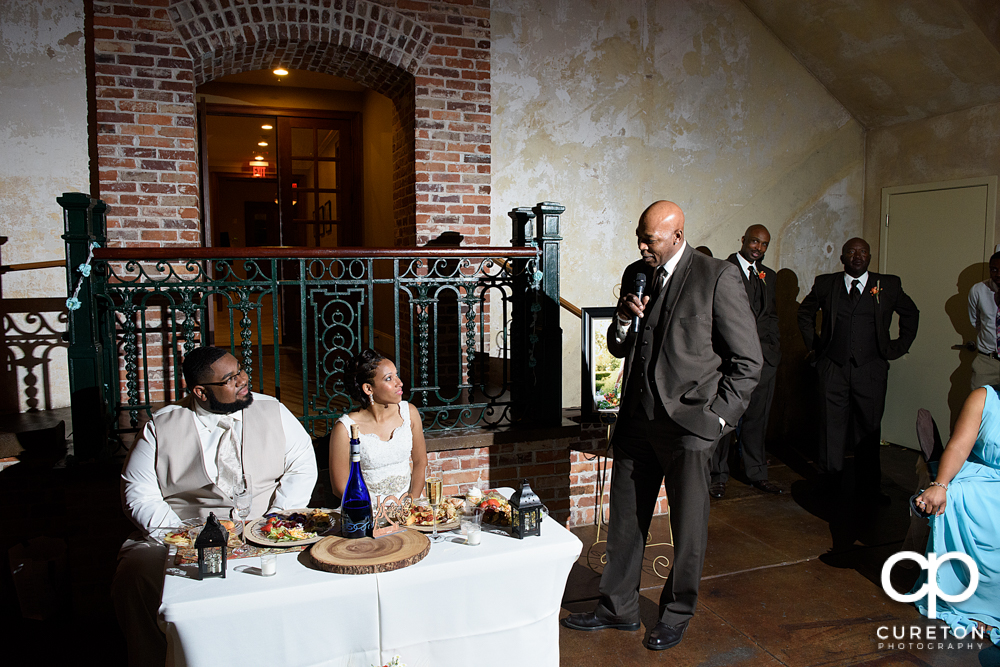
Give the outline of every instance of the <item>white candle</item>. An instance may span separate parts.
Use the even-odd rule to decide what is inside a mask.
[[[467,545],[479,545],[480,543],[481,533],[480,526],[475,524],[468,525],[466,536],[467,536]]]
[[[262,576],[272,576],[276,574],[276,554],[266,554],[261,556],[261,568]]]

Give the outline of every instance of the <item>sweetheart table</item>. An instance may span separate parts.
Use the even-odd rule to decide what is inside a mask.
[[[360,575],[333,574],[313,568],[307,552],[279,554],[276,576],[260,577],[258,559],[230,560],[226,579],[195,580],[196,564],[167,568],[158,619],[168,638],[168,664],[198,666],[273,664],[290,666],[321,665],[363,667],[382,665],[398,655],[408,667],[468,667],[508,667],[514,663],[558,667],[559,610],[568,574],[583,548],[579,539],[546,515],[540,536],[520,540],[484,529],[480,546],[467,546],[460,535],[445,534],[445,541],[432,543],[428,556],[410,567],[383,573]]]

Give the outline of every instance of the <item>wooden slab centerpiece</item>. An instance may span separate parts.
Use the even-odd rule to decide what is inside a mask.
[[[403,568],[417,563],[429,553],[430,541],[426,535],[412,530],[403,531],[377,538],[348,539],[338,536],[330,536],[322,539],[311,547],[310,555],[315,565],[323,570],[341,574],[365,574],[385,572]]]

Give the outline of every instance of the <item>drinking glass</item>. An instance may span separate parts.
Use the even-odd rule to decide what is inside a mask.
[[[238,479],[236,484],[232,487],[234,505],[241,521],[241,545],[232,551],[235,555],[241,556],[248,552],[245,535],[246,525],[246,521],[250,514],[253,496],[252,491],[252,483],[249,475],[244,474]]]
[[[431,540],[435,542],[438,538],[437,525],[437,509],[442,500],[442,493],[443,489],[442,478],[440,470],[435,466],[428,465],[425,481],[425,490],[428,500],[432,507],[433,525]]]
[[[483,511],[481,508],[476,507],[469,513],[464,514],[461,518],[461,533],[466,536],[466,544],[473,546],[480,544],[481,532],[481,526]]]

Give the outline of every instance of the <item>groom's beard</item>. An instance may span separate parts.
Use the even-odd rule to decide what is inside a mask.
[[[217,400],[212,392],[206,392],[206,396],[208,404],[208,410],[213,413],[220,414],[231,414],[249,407],[253,401],[253,397],[252,392],[248,392],[246,398],[227,403]]]

